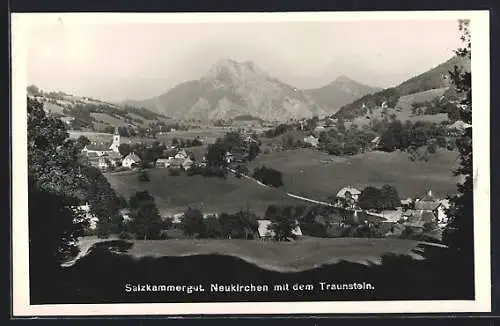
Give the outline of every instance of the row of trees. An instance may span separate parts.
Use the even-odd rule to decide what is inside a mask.
[[[386,130],[382,133],[380,147],[384,150],[391,152],[397,149],[402,150],[406,150],[412,148],[417,148],[434,144],[438,147],[446,148],[448,145],[447,124],[443,123],[435,123],[419,121],[412,123],[411,121],[407,121],[403,124],[400,120],[394,120],[388,125]]]
[[[173,138],[171,142],[171,143],[173,146],[177,146],[183,148],[193,147],[202,146],[203,144],[200,138],[198,137],[193,138],[195,139],[181,139]]]
[[[191,208],[188,208],[184,213],[181,222],[180,227],[188,237],[209,238],[244,239],[253,239],[258,228],[257,217],[255,214],[247,210],[243,210],[233,214],[227,213],[222,213],[218,215],[211,215],[205,218],[200,210]]]
[[[327,152],[332,155],[354,155],[362,152],[369,148],[371,141],[378,135],[366,127],[361,128],[355,124],[351,124],[347,129],[341,119],[336,128],[321,132],[319,136],[319,149]]]

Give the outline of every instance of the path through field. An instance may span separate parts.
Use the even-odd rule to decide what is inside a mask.
[[[287,192],[286,195],[292,198],[298,199],[300,200],[309,202],[326,206],[334,207],[335,206],[331,204],[326,202],[320,201],[313,199],[297,195],[290,193]],[[271,188],[271,187],[265,184],[254,178],[247,175],[241,174],[244,178],[248,179],[258,184],[259,186],[267,188]],[[232,173],[236,174],[236,171],[233,169],[229,169]]]

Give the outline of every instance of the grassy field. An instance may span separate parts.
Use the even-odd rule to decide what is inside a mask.
[[[274,168],[282,172],[286,190],[295,194],[319,199],[334,195],[345,186],[350,185],[361,189],[369,185],[380,186],[386,183],[395,186],[401,197],[413,197],[421,195],[432,189],[435,194],[439,196],[456,193],[456,179],[452,175],[452,170],[457,164],[457,153],[449,151],[439,151],[426,162],[422,161],[414,162],[410,161],[407,153],[395,152],[391,153],[377,152],[370,152],[350,157],[337,157],[309,149],[260,154],[255,161],[251,163],[250,168],[263,165]]]
[[[228,128],[212,127],[210,128],[206,128],[187,130],[188,131],[178,130],[173,132],[169,132],[165,134],[157,136],[158,140],[163,141],[166,143],[170,144],[173,138],[182,139],[195,139],[193,138],[198,137],[206,143],[213,143],[218,138],[223,137],[225,133],[231,130]]]
[[[115,127],[123,126],[127,124],[124,120],[113,117],[105,113],[90,113],[91,116],[97,121],[101,121],[105,123],[108,123],[110,126]]]
[[[397,239],[336,238],[321,238],[305,237],[298,242],[282,242],[251,240],[178,239],[172,240],[134,240],[131,248],[127,250],[127,254],[136,257],[148,257],[183,256],[215,254],[235,256],[266,269],[282,271],[297,271],[309,269],[323,265],[337,262],[341,260],[359,263],[380,263],[381,255],[390,253],[405,255],[409,255],[416,259],[423,259],[420,255],[413,251],[419,243],[418,241]],[[101,241],[93,237],[89,240],[84,237],[81,241],[87,249],[90,243],[95,243]]]
[[[150,182],[139,182],[137,172],[106,173],[106,177],[117,193],[128,198],[137,191],[147,190],[155,197],[157,205],[162,215],[166,216],[184,211],[189,206],[199,208],[205,213],[220,212],[232,212],[247,208],[259,214],[263,213],[270,204],[283,205],[294,205],[303,204],[303,202],[286,196],[281,190],[264,188],[247,179],[238,179],[231,175],[224,179],[214,177],[208,178],[199,175],[188,177],[183,173],[178,177],[168,176],[168,169],[153,169],[148,172],[150,176]]]

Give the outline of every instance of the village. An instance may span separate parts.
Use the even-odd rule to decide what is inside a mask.
[[[375,226],[384,232],[377,237],[400,237],[410,229],[415,236],[426,232],[439,241],[441,232],[447,225],[447,210],[450,206],[449,199],[433,197],[432,189],[416,198],[410,198],[400,199],[399,204],[395,205],[389,209],[364,209],[360,207],[359,200],[363,191],[347,184],[327,201],[318,200],[290,193],[285,195],[301,200],[308,205],[317,205],[346,212],[341,219],[333,219],[323,223],[329,228],[342,229],[352,224],[370,229]],[[120,154],[121,137],[116,130],[110,142],[91,142],[82,148],[82,155],[88,159],[88,163],[106,173],[118,173],[124,171],[144,171],[148,169],[168,169],[169,173],[173,171],[188,173],[197,169],[207,168],[207,155],[199,152],[195,155],[187,149],[177,145],[163,145],[166,151],[152,162],[145,164],[139,155],[133,151],[125,155]],[[256,183],[256,187],[266,185],[255,179],[243,167],[248,160],[248,153],[244,151],[233,153],[225,151],[224,158],[226,169],[233,174],[250,179]],[[256,233],[252,238],[265,240],[276,239],[276,234],[271,226],[273,222],[267,217],[256,217],[257,226]],[[164,234],[168,237],[182,237],[181,227],[184,213],[180,212],[167,216],[162,216],[162,220],[169,220],[171,232],[164,230]],[[90,221],[89,231],[96,230],[99,219],[91,213],[90,205],[87,203],[77,208],[85,213]],[[300,221],[296,218],[288,240],[299,240],[303,235]],[[241,136],[246,147],[252,144],[258,147],[259,140],[240,130]],[[119,211],[124,223],[128,223],[132,221],[130,209],[124,208]],[[313,148],[318,147],[317,138],[311,135],[303,140]],[[218,218],[219,212],[204,212],[202,218]],[[378,144],[380,137],[376,137],[371,141],[374,149]],[[132,145],[129,139],[128,146]]]

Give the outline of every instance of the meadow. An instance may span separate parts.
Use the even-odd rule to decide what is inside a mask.
[[[130,171],[104,174],[117,193],[127,198],[136,192],[146,190],[153,196],[162,216],[167,216],[184,211],[188,206],[201,209],[205,213],[232,212],[248,209],[262,215],[270,204],[278,205],[294,205],[305,204],[302,201],[288,197],[281,189],[263,188],[252,181],[243,178],[239,179],[229,173],[226,179],[214,177],[204,177],[200,175],[188,176],[183,173],[179,176],[170,176],[167,169],[152,169],[148,171],[150,178],[150,182],[139,182],[138,177],[138,172]]]
[[[397,151],[389,153],[374,151],[361,154],[350,157],[337,157],[311,149],[299,149],[265,154],[261,154],[250,164],[249,169],[263,165],[279,170],[283,173],[284,188],[287,192],[320,200],[334,195],[342,188],[346,186],[353,186],[361,190],[367,186],[381,186],[387,183],[393,185],[398,191],[401,198],[420,196],[426,193],[430,189],[438,196],[444,196],[456,193],[456,179],[451,172],[457,165],[458,152],[440,150],[426,161],[411,161],[406,153]]]

